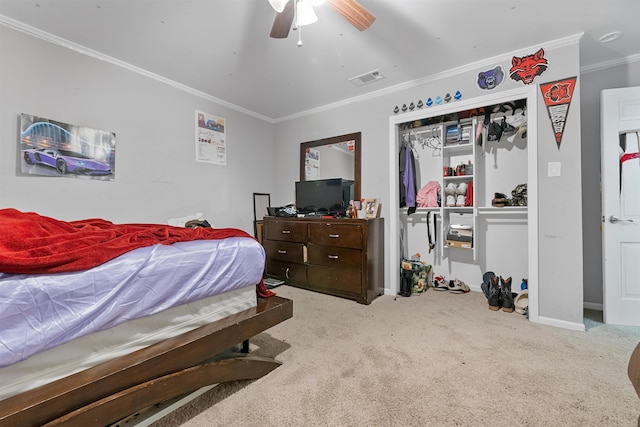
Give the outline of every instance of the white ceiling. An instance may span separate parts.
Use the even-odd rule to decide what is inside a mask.
[[[268,37],[275,14],[267,0],[0,0],[0,23],[95,54],[105,55],[206,94],[262,118],[276,121],[330,104],[439,74],[447,70],[526,48],[537,48],[543,43],[584,33],[580,41],[580,65],[582,69],[640,60],[640,0],[358,0],[378,18],[364,33],[356,30],[327,4],[315,8],[319,22],[302,28],[303,47],[297,47],[298,31],[291,31],[287,40]],[[379,68],[385,78],[357,88],[347,79]],[[623,31],[623,38],[608,44],[598,43],[598,37],[613,31]]]

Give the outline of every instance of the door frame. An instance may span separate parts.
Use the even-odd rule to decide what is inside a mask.
[[[406,122],[502,103],[520,99],[526,99],[527,105],[527,154],[528,180],[527,185],[528,207],[527,217],[528,229],[527,235],[528,245],[528,257],[529,321],[539,323],[538,274],[539,270],[538,213],[538,85],[520,88],[446,104],[396,115],[389,117],[389,168],[390,172],[389,199],[389,239],[388,243],[389,253],[386,266],[390,280],[389,287],[385,287],[385,294],[397,296],[400,284],[400,236],[399,177],[399,164],[398,160],[399,146],[398,125]]]

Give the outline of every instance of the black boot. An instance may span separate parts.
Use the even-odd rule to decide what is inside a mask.
[[[499,282],[497,277],[495,275],[490,278],[490,295],[488,299],[489,309],[495,311],[499,311],[501,304],[501,291]]]
[[[481,288],[487,299],[489,299],[491,295],[491,280],[496,278],[495,274],[491,271],[489,271],[483,274],[483,283],[481,284]]]
[[[515,307],[513,296],[511,291],[511,287],[512,279],[511,277],[504,279],[500,276],[501,288],[501,300],[502,310],[506,312],[513,312]]]

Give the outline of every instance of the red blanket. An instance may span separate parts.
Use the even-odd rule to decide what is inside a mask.
[[[241,230],[232,228],[186,228],[155,224],[115,224],[102,219],[91,219],[68,222],[62,221],[32,213],[24,213],[14,209],[0,209],[0,272],[33,274],[78,271],[92,268],[134,249],[157,244],[170,244],[183,241],[221,239],[231,237],[253,237]],[[261,282],[258,286],[258,294],[263,297],[273,295]]]

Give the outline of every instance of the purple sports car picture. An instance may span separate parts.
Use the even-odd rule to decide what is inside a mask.
[[[26,163],[30,165],[39,164],[55,168],[58,174],[63,175],[70,173],[82,175],[108,175],[112,173],[110,165],[107,163],[87,157],[81,154],[70,151],[53,149],[26,149],[23,156]]]
[[[19,167],[22,174],[56,177],[77,178],[105,181],[114,181],[116,173],[115,166],[116,142],[115,133],[56,121],[49,119],[21,113],[20,120],[20,130],[19,143],[20,163]]]

